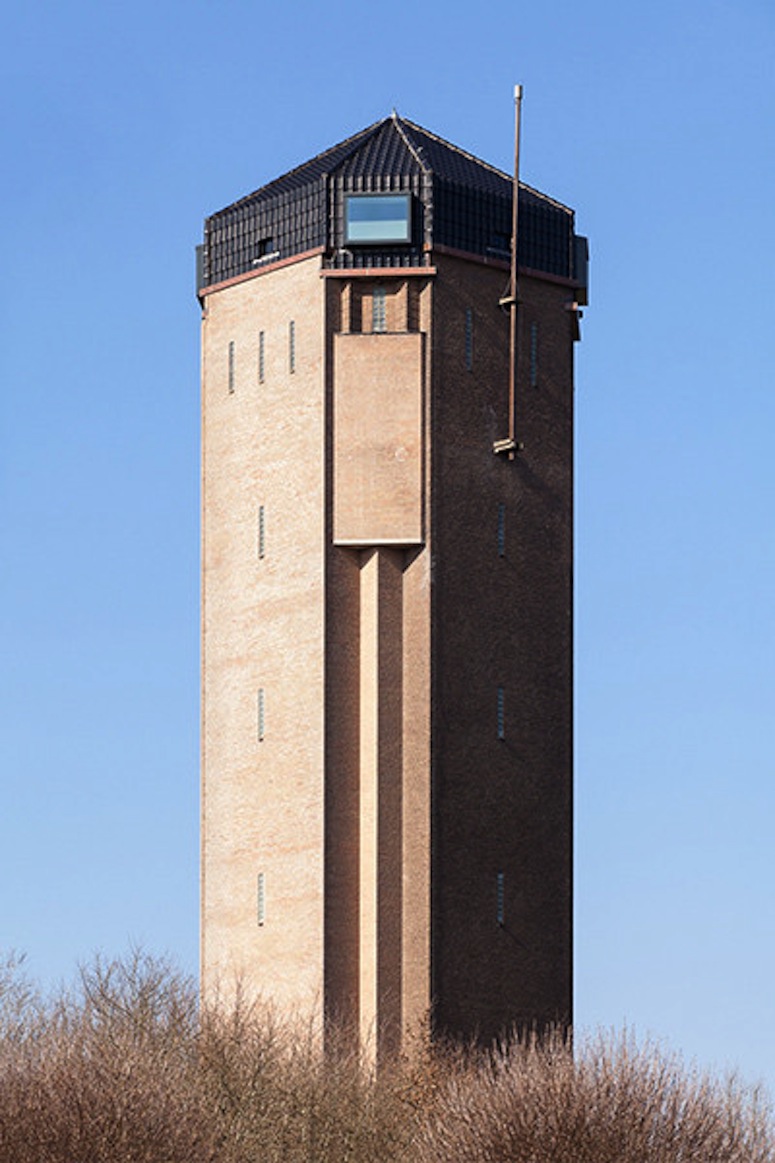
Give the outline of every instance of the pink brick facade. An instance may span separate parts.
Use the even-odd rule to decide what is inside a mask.
[[[568,281],[526,277],[521,281],[518,437],[525,447],[514,461],[493,455],[493,443],[507,434],[508,323],[498,303],[506,277],[502,266],[438,253],[426,270],[328,275],[318,254],[218,288],[203,296],[203,823],[202,966],[204,991],[231,990],[235,979],[289,1011],[342,1020],[388,1052],[430,1011],[439,1030],[488,1039],[513,1022],[569,1021],[571,1008],[572,460],[574,293]],[[374,286],[388,290],[386,332],[372,334]]]

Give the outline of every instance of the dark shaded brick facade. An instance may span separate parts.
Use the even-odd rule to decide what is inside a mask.
[[[432,549],[435,562],[432,607],[434,641],[433,734],[433,987],[439,1025],[448,1031],[492,1037],[509,1022],[569,1021],[571,1010],[572,743],[572,462],[573,430],[572,321],[567,288],[533,279],[521,280],[519,389],[517,399],[517,438],[525,446],[513,461],[492,455],[493,443],[507,433],[508,319],[498,306],[504,275],[475,263],[444,259],[434,289],[434,384]],[[474,361],[467,372],[463,348],[466,309],[472,305]],[[531,326],[538,346],[533,386],[530,381]],[[498,915],[498,893],[502,893],[502,924]]]

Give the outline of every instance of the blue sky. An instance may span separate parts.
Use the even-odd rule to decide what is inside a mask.
[[[775,87],[775,13],[770,0],[661,0],[646,5],[608,2],[391,4],[162,0],[118,6],[80,0],[5,5],[0,121],[3,145],[0,391],[0,517],[4,546],[0,585],[3,653],[0,731],[0,945],[27,951],[31,973],[53,984],[95,951],[122,952],[132,939],[196,969],[198,862],[198,322],[192,257],[204,216],[396,108],[410,118],[507,170],[511,163],[514,82],[524,84],[522,176],[576,209],[578,229],[591,237],[591,297],[577,359],[577,1019],[582,1027],[632,1025],[695,1058],[775,1085],[775,879],[774,588],[772,301]]]

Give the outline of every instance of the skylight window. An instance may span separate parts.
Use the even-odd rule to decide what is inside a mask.
[[[411,239],[410,194],[360,194],[345,196],[345,244],[383,244],[408,243]]]

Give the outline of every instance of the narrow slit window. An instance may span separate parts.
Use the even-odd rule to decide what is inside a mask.
[[[265,735],[265,695],[264,688],[258,689],[257,704],[257,737],[259,742],[264,741]]]
[[[228,347],[228,389],[229,393],[233,393],[235,389],[235,342],[230,340]]]
[[[467,371],[471,371],[473,366],[473,313],[471,308],[467,308],[465,315],[465,362]]]
[[[497,738],[502,741],[505,740],[505,692],[503,686],[497,686]]]
[[[529,374],[531,387],[536,387],[538,382],[537,367],[538,369],[538,326],[535,322],[530,324]]]
[[[294,373],[296,369],[296,348],[295,325],[295,321],[291,320],[289,324],[289,372]]]
[[[265,331],[260,330],[258,340],[258,375],[259,383],[264,383],[265,379]]]
[[[265,873],[259,872],[257,878],[257,921],[259,927],[265,925],[266,912],[265,889]]]
[[[502,927],[505,922],[505,874],[500,871],[497,873],[496,886],[496,914],[497,924]]]
[[[258,511],[258,559],[263,560],[265,556],[265,506],[260,504]]]
[[[376,333],[383,333],[387,330],[386,321],[386,291],[384,286],[375,286],[372,298],[372,331]]]
[[[498,503],[497,528],[497,539],[498,553],[500,557],[505,557],[505,522],[506,508],[504,503]]]

